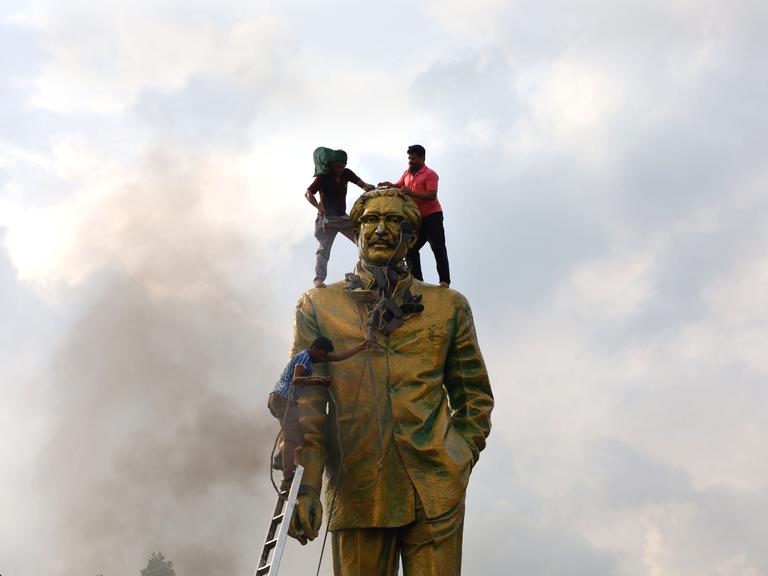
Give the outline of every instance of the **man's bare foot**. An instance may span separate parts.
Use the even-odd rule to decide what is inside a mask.
[[[326,284],[322,281],[314,281],[314,287],[317,288],[326,288]]]
[[[440,287],[445,287],[445,288],[449,287],[449,284],[446,282],[441,282],[439,283]]]

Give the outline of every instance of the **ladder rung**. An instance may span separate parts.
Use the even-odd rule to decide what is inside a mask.
[[[267,534],[266,540],[263,546],[259,564],[264,564],[257,567],[254,576],[277,576],[272,573],[278,570],[284,550],[289,527],[286,523],[286,519],[290,519],[293,513],[298,495],[301,479],[303,475],[303,466],[297,466],[291,483],[290,490],[280,491]],[[270,551],[272,556],[269,560]]]

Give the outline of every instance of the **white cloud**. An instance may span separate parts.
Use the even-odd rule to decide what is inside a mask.
[[[629,254],[623,253],[605,259],[580,264],[566,281],[559,289],[558,299],[562,301],[563,313],[575,312],[583,319],[595,325],[607,319],[615,321],[624,320],[640,311],[644,303],[654,296],[653,268],[654,254]]]
[[[292,301],[311,280],[313,212],[301,197],[311,177],[311,150],[319,144],[346,148],[352,168],[368,181],[392,179],[404,168],[404,148],[417,140],[427,146],[430,165],[439,171],[454,282],[471,299],[498,400],[493,434],[470,490],[465,572],[480,564],[491,574],[514,568],[529,574],[583,574],[755,576],[766,573],[765,536],[758,512],[766,508],[765,354],[768,333],[766,235],[764,75],[766,7],[759,2],[488,2],[398,3],[386,10],[342,1],[316,8],[297,3],[117,2],[97,5],[37,3],[2,22],[28,34],[18,60],[35,64],[15,67],[4,111],[10,129],[0,136],[0,221],[11,266],[0,281],[32,295],[42,285],[60,293],[38,328],[37,300],[13,299],[24,312],[4,333],[56,333],[15,375],[48,377],[48,370],[29,367],[63,355],[60,332],[99,324],[88,311],[111,312],[139,302],[140,317],[160,336],[113,349],[79,331],[82,347],[95,346],[121,367],[133,367],[136,353],[156,352],[140,397],[131,396],[129,377],[120,392],[134,410],[119,411],[105,396],[106,409],[122,426],[99,420],[105,444],[95,443],[98,465],[108,468],[125,453],[108,448],[133,419],[151,418],[164,400],[163,374],[191,378],[179,353],[213,361],[200,381],[247,404],[256,401],[249,374],[278,369],[289,333]],[[35,513],[18,532],[26,542],[7,550],[19,573],[45,573],[17,555],[44,540],[66,549],[66,540]],[[42,403],[27,447],[38,449],[45,426],[68,413]],[[332,275],[348,270],[352,245],[334,247]],[[311,548],[296,555],[286,572],[301,574],[317,560]],[[21,491],[29,475],[6,465],[2,480]],[[197,559],[180,536],[168,540],[189,567]],[[74,362],[67,382],[101,382]],[[14,383],[14,406],[25,406],[22,380]],[[106,476],[89,467],[88,480],[103,489]],[[252,518],[237,525],[244,540],[249,533]],[[102,375],[110,366],[82,363]],[[195,524],[194,538],[211,535]],[[174,519],[195,523],[176,509]],[[70,484],[73,502],[82,494]]]
[[[728,560],[727,560],[717,567],[715,574],[718,576],[763,576],[767,573],[758,566],[745,554],[740,554]]]
[[[174,2],[158,6],[153,3],[113,2],[97,6],[87,3],[69,3],[66,7],[53,4],[38,5],[27,21],[34,24],[44,37],[51,56],[37,82],[32,102],[40,107],[62,113],[81,111],[100,114],[116,113],[125,110],[144,90],[171,91],[179,89],[191,78],[209,73],[230,75],[241,82],[265,86],[279,79],[278,57],[283,55],[291,37],[286,24],[266,11],[251,11],[243,20],[236,11],[223,12],[217,22],[207,18],[206,11],[177,11]]]

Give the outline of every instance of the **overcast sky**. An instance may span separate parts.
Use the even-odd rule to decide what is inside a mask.
[[[320,145],[346,149],[351,168],[368,182],[396,179],[406,165],[405,147],[420,142],[439,176],[453,286],[470,299],[497,401],[491,438],[469,485],[463,573],[538,576],[768,576],[768,225],[768,73],[768,5],[762,0],[513,0],[352,2],[146,0],[2,2],[0,25],[0,572],[5,576],[135,576],[153,550],[162,550],[183,576],[253,573],[272,504],[266,465],[276,427],[263,404],[289,352],[294,302],[313,279],[313,211],[302,196],[312,177],[312,149]],[[315,573],[320,544],[302,547],[290,542],[284,576]],[[356,260],[353,245],[340,237],[332,253],[329,280],[341,279]],[[438,280],[428,247],[423,260],[427,282]]]

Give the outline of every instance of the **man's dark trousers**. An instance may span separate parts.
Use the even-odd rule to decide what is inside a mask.
[[[450,285],[450,275],[443,223],[443,211],[433,213],[423,217],[417,242],[413,248],[408,252],[407,257],[414,278],[423,281],[419,251],[428,241],[435,257],[439,281]]]

